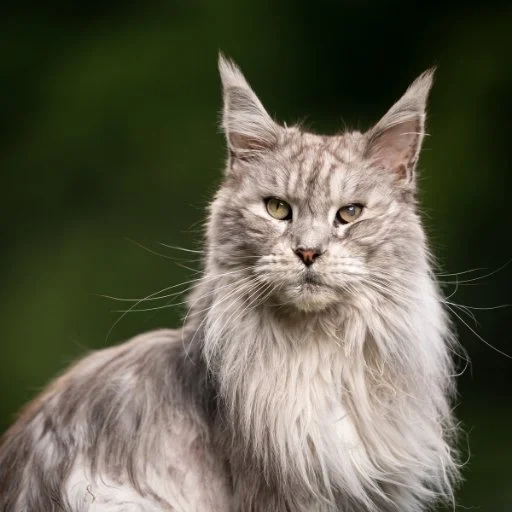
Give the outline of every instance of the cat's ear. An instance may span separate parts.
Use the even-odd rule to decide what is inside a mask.
[[[417,163],[425,130],[426,105],[429,92],[432,85],[435,68],[431,68],[420,75],[409,87],[405,93],[391,108],[383,117],[366,135],[366,156],[372,160],[375,164],[385,168],[397,175],[399,179],[410,183],[414,181],[415,168]]]
[[[230,151],[236,156],[242,157],[273,148],[277,143],[278,127],[266,111],[262,104],[245,79],[238,67],[219,52],[218,66],[223,88],[223,110],[222,125]]]

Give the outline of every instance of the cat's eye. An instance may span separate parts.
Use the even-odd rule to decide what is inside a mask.
[[[356,204],[350,204],[343,207],[339,209],[336,215],[337,220],[342,224],[346,224],[352,222],[358,218],[359,218],[363,211],[363,205],[355,203]]]
[[[290,220],[292,217],[292,210],[290,205],[286,202],[278,198],[274,197],[269,198],[265,199],[266,209],[270,216],[278,220]]]

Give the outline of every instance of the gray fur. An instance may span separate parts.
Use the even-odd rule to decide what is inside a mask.
[[[223,126],[230,151],[224,180],[209,210],[204,273],[187,300],[189,307],[182,330],[152,332],[119,346],[93,353],[76,364],[33,401],[3,438],[0,447],[0,509],[4,511],[114,511],[349,512],[422,511],[451,498],[458,474],[451,401],[454,391],[451,352],[455,344],[430,265],[430,258],[415,202],[415,169],[424,132],[425,105],[433,73],[421,75],[376,126],[365,134],[350,132],[328,137],[306,133],[298,127],[281,127],[270,118],[236,66],[222,57],[219,64],[224,92]],[[264,202],[266,197],[278,197],[292,205],[292,221],[278,221],[267,214]],[[365,205],[362,216],[351,224],[336,221],[337,209],[353,202]],[[307,269],[294,252],[299,247],[315,248],[321,256]]]

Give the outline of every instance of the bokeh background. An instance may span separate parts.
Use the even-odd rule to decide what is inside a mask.
[[[436,83],[431,96],[428,132],[420,165],[422,209],[446,293],[452,303],[484,309],[464,310],[454,305],[454,321],[471,362],[459,379],[457,414],[467,434],[460,441],[466,457],[465,482],[458,495],[459,504],[474,511],[512,511],[512,361],[489,346],[511,354],[512,309],[497,307],[512,302],[511,227],[512,8],[505,2],[448,2],[260,0],[249,2],[237,0],[151,3],[107,1],[100,3],[60,2],[24,3],[22,8],[3,8],[0,24],[0,125],[0,432],[10,424],[20,406],[78,356],[154,327],[179,325],[184,308],[178,305],[144,313],[129,313],[116,323],[125,304],[101,297],[107,295],[135,299],[196,277],[197,255],[164,247],[162,243],[197,249],[201,246],[203,211],[219,180],[226,149],[218,127],[220,92],[216,66],[218,48],[237,61],[267,108],[278,119],[289,123],[304,119],[315,131],[336,132],[343,126],[365,129],[378,119],[422,70],[437,64]]]

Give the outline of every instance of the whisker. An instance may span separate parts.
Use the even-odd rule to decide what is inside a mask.
[[[193,253],[197,254],[204,255],[204,250],[195,250],[177,246],[172,245],[157,241],[158,244],[164,247],[175,250],[179,250],[184,252]]]
[[[100,297],[122,302],[142,302],[150,300],[159,300],[185,293],[186,290],[177,292],[172,294],[162,295],[157,294],[188,284],[192,284],[192,286],[188,288],[190,290],[195,283],[202,282],[207,282],[212,280],[221,278],[225,276],[232,275],[253,269],[254,267],[250,266],[218,274],[208,276],[204,275],[201,277],[193,279],[174,285],[167,287],[144,298],[124,298],[101,294],[97,294]]]
[[[183,284],[188,284],[200,281],[206,282],[212,279],[217,279],[221,276],[217,275],[213,275],[211,276],[204,276],[200,278],[187,281],[178,285],[170,286],[158,291],[151,294],[146,297],[135,302],[129,309],[122,313],[120,317],[115,321],[107,333],[106,337],[105,342],[108,342],[109,337],[112,331],[125,316],[131,311],[137,307],[140,303],[153,297],[157,296],[162,293],[176,287],[183,286]],[[224,275],[239,273],[247,269],[237,269],[237,270],[224,273]]]
[[[462,305],[462,307],[473,310],[478,310],[476,311],[484,310],[482,311],[501,309],[512,307],[512,304],[500,304],[500,305],[488,307],[479,307],[464,305]]]
[[[208,246],[201,250],[195,250],[167,244],[162,242],[156,242],[162,246],[174,250],[178,250],[186,252],[198,254],[203,255],[209,250],[214,249],[221,249],[225,248],[224,246],[212,244],[208,244]],[[252,258],[257,259],[262,256],[256,255],[236,255],[238,256],[229,255],[229,259],[250,259]],[[202,258],[198,259],[202,261]]]
[[[441,301],[448,307],[450,306],[455,307],[465,314],[474,322],[476,328],[479,325],[477,320],[475,316],[471,311],[466,308],[466,306],[444,300]]]
[[[169,300],[166,304],[159,306],[145,308],[141,308],[125,310],[120,310],[114,311],[119,313],[128,312],[147,312],[160,310],[178,306],[188,304],[188,301],[182,301],[177,303]],[[194,300],[194,304],[214,293],[233,284],[231,283],[219,287],[209,291],[209,292],[202,295]],[[246,277],[236,283],[237,284],[244,280],[248,280],[253,279],[250,277]],[[200,312],[203,312],[208,309],[204,309],[193,313],[196,314]],[[181,294],[182,292],[178,293]]]
[[[494,346],[488,342],[481,336],[462,319],[450,306],[448,306],[453,314],[467,327],[476,337],[486,345],[498,353],[512,360],[512,356]]]
[[[452,273],[435,273],[436,277],[446,277],[457,276],[475,272],[479,271],[483,271],[487,270],[486,268],[482,267],[477,267],[479,268],[470,269],[463,271]]]
[[[512,258],[506,262],[502,265],[496,269],[481,276],[479,276],[465,280],[459,281],[458,282],[462,284],[466,283],[470,283],[475,281],[479,281],[483,279],[485,279],[494,275],[508,267],[512,262]],[[484,270],[486,269],[481,269]]]
[[[133,244],[154,255],[170,260],[178,266],[179,266],[188,270],[194,271],[198,271],[197,270],[186,266],[176,261],[174,258],[154,250],[142,244],[141,243],[129,238],[124,238],[128,241]]]

